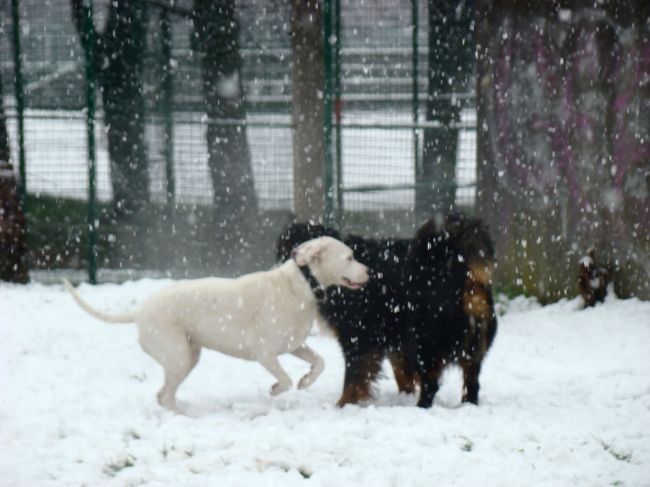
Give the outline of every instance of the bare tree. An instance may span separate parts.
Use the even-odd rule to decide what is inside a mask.
[[[145,107],[141,75],[143,68],[147,12],[147,0],[115,0],[110,3],[107,21],[102,33],[98,31],[89,17],[90,13],[83,0],[71,0],[72,14],[86,56],[94,48],[94,65],[100,86],[107,130],[109,155],[111,162],[111,177],[116,215],[126,216],[137,213],[149,203],[149,184],[145,130]]]
[[[472,29],[474,18],[474,0],[429,0],[428,5],[429,40],[428,63],[428,82],[426,120],[440,123],[440,127],[426,129],[424,135],[424,149],[422,167],[416,198],[416,205],[419,213],[426,215],[434,211],[448,211],[454,208],[456,191],[455,175],[458,135],[458,128],[449,127],[461,119],[459,105],[452,95],[463,89],[474,66],[474,38]]]
[[[650,84],[640,81],[650,76],[647,29],[650,7],[647,1],[612,2],[585,4],[577,0],[559,4],[552,2],[512,2],[508,0],[479,0],[478,35],[478,162],[477,212],[491,225],[499,258],[496,278],[514,291],[532,294],[546,302],[577,293],[578,260],[593,246],[602,266],[608,269],[618,296],[650,297],[650,184],[649,172]]]
[[[321,2],[317,0],[291,0],[291,36],[293,61],[292,66],[293,110],[294,136],[293,145],[294,205],[296,217],[299,221],[320,220],[324,212],[324,171],[323,138],[324,111],[322,95],[324,75],[323,47]]]
[[[254,186],[250,151],[247,138],[246,123],[246,108],[242,80],[242,61],[239,45],[239,25],[234,0],[195,0],[193,11],[194,38],[193,45],[201,61],[205,109],[208,117],[207,140],[209,155],[208,161],[212,182],[218,222],[226,241],[236,241],[247,236],[250,224],[257,212],[257,201]]]
[[[6,116],[4,111],[2,78],[0,76],[0,280],[12,282],[25,283],[29,280],[26,261],[27,257],[27,250],[25,228],[25,219],[18,194],[15,173],[10,162],[11,156],[7,129]]]

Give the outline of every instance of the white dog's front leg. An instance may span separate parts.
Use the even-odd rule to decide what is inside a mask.
[[[306,388],[315,382],[324,369],[324,359],[306,345],[304,345],[290,353],[293,355],[311,364],[311,371],[302,377],[298,384],[298,388],[302,389]]]
[[[271,387],[270,394],[274,396],[278,395],[290,389],[292,382],[289,376],[280,365],[277,356],[269,357],[259,360],[259,362],[279,381]]]

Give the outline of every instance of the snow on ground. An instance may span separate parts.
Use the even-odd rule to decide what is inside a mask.
[[[326,359],[326,371],[308,391],[291,391],[274,399],[266,393],[273,380],[261,366],[207,351],[179,394],[195,417],[178,416],[161,410],[153,398],[161,383],[161,368],[139,349],[134,325],[105,325],[83,313],[59,285],[0,285],[0,481],[3,486],[248,486],[253,485],[380,486],[650,486],[650,302],[611,299],[594,309],[578,310],[577,299],[541,308],[521,299],[506,303],[495,344],[484,364],[480,406],[460,405],[460,379],[457,371],[449,372],[432,410],[419,410],[413,397],[397,395],[389,370],[379,385],[379,399],[369,407],[334,408],[343,379],[343,363],[335,340],[315,335],[308,340]],[[81,293],[94,304],[110,312],[129,307],[166,283],[158,280],[144,280],[117,285],[82,286]],[[283,360],[295,382],[306,370],[306,365],[292,358]]]

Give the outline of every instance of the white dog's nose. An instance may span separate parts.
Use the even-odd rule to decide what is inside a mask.
[[[369,270],[367,266],[363,265],[362,266],[362,272],[360,273],[360,277],[359,282],[364,283],[366,283],[369,279]]]

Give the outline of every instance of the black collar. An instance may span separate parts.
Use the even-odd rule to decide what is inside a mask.
[[[317,280],[311,272],[308,265],[303,266],[298,266],[305,279],[306,279],[317,301],[323,301],[326,296],[325,290]]]

